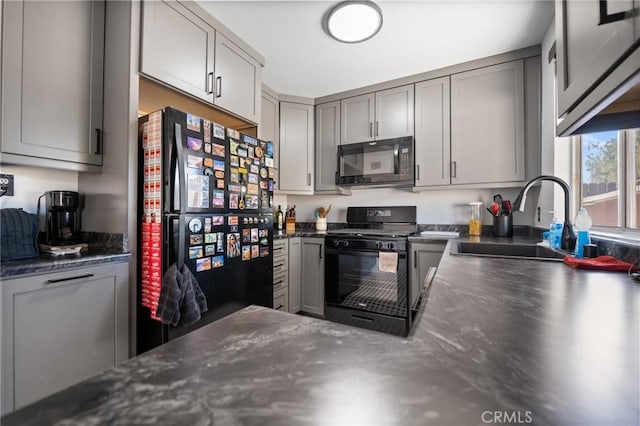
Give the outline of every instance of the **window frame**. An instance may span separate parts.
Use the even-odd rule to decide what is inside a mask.
[[[593,225],[590,234],[608,239],[637,244],[640,237],[640,223],[636,223],[636,212],[634,171],[635,163],[634,142],[635,131],[640,133],[640,129],[622,129],[617,131],[618,137],[618,202],[618,226],[611,226]],[[572,179],[575,183],[574,189],[572,216],[575,216],[578,209],[582,205],[583,199],[582,164],[582,135],[572,136]],[[635,179],[640,179],[637,175]]]

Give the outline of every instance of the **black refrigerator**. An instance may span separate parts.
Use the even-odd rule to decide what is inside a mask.
[[[137,317],[137,354],[144,352],[251,304],[273,307],[272,257],[273,237],[273,145],[189,113],[167,107],[139,118],[138,253]],[[164,325],[156,314],[165,272],[173,265],[188,267],[205,297],[208,309],[195,324]]]

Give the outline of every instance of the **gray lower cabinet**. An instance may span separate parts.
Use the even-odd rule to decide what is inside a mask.
[[[280,122],[279,129],[280,133],[279,144],[279,180],[278,187],[281,192],[289,194],[302,194],[312,195],[314,187],[314,109],[312,105],[290,102],[280,102]]]
[[[289,298],[288,293],[289,279],[288,275],[289,267],[288,244],[287,239],[274,240],[273,247],[273,309],[287,312],[289,309]]]
[[[340,100],[316,106],[316,116],[315,161],[316,165],[315,191],[336,191],[336,175],[338,170],[337,155],[338,146],[340,145]]]
[[[450,125],[450,80],[449,76],[417,83],[415,87],[415,187],[425,187],[437,185],[447,185],[451,184],[450,173],[450,150],[451,146]]]
[[[296,313],[300,311],[301,303],[301,293],[300,295],[301,287],[301,281],[300,277],[301,273],[301,238],[295,237],[297,238],[290,238],[288,243],[289,245],[289,269],[288,273],[289,283],[289,296],[288,300],[289,304],[289,312]]]
[[[90,377],[128,358],[129,348],[128,262],[4,280],[0,281],[2,296],[2,414],[8,413]]]
[[[410,242],[409,245],[409,285],[411,289],[411,295],[419,294],[424,288],[428,286],[436,271],[447,243],[444,241],[432,241],[427,243],[423,242]]]
[[[23,164],[83,171],[99,171],[102,160],[103,78],[105,1],[58,1],[43,2],[29,1],[5,1],[2,6],[2,72],[1,129],[0,142],[3,163]]]
[[[208,102],[213,104],[214,94],[214,61],[216,32],[213,28],[180,3],[173,1],[144,1],[142,5],[140,72]]]
[[[283,239],[275,240],[273,244],[273,273],[274,295],[273,308],[277,310],[282,310],[287,312],[296,313],[300,311],[300,257],[301,253],[300,248],[300,238]]]
[[[324,238],[305,237],[301,239],[301,311],[319,316],[324,318],[324,306],[325,302],[324,297],[324,268],[325,264],[324,253]]]
[[[524,83],[523,60],[518,60],[451,75],[451,184],[515,183],[523,181],[525,176],[524,109]]]

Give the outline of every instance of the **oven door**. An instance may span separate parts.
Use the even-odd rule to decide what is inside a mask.
[[[407,318],[408,304],[407,256],[406,252],[375,251],[325,248],[325,297],[327,306],[340,307],[398,317]],[[390,262],[388,257],[397,254],[397,262]],[[392,264],[396,263],[395,271],[391,272]],[[383,263],[381,268],[381,258]]]

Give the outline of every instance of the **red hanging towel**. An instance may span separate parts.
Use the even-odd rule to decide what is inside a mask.
[[[574,268],[601,270],[623,272],[627,272],[632,265],[629,263],[615,258],[611,256],[601,256],[594,258],[583,258],[581,259],[570,256],[566,256],[563,260],[564,263]],[[631,270],[638,270],[638,267],[635,267]]]

